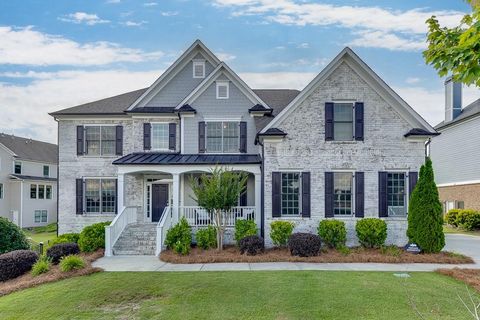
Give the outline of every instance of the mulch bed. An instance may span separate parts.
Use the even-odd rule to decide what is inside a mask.
[[[439,269],[435,271],[438,272],[438,273],[452,277],[469,285],[476,289],[476,290],[480,292],[480,270],[478,269],[468,269],[454,268],[452,269]]]
[[[184,256],[177,254],[170,250],[165,251],[161,253],[160,259],[166,262],[180,264],[205,263],[218,263],[241,262],[251,263],[260,262],[303,262],[326,263],[432,263],[455,264],[464,264],[473,263],[473,260],[469,257],[454,253],[447,252],[443,252],[436,254],[414,254],[406,252],[400,248],[375,249],[351,248],[349,253],[345,254],[333,249],[322,249],[322,251],[318,256],[310,257],[302,257],[292,256],[287,248],[278,248],[266,249],[264,253],[256,256],[241,255],[237,247],[233,246],[228,246],[222,252],[215,249],[205,250],[198,248],[192,248],[190,254]]]
[[[83,253],[79,254],[84,258],[86,264],[85,268],[68,272],[61,272],[58,265],[53,265],[48,272],[35,277],[28,273],[16,278],[4,282],[0,282],[0,296],[6,295],[13,292],[28,288],[34,287],[43,284],[57,281],[68,278],[86,275],[102,271],[102,269],[92,267],[92,262],[104,256],[104,249],[91,253]]]

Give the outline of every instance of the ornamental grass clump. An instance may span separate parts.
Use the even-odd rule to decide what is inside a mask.
[[[67,272],[75,270],[79,270],[84,268],[86,264],[83,258],[77,255],[68,255],[70,256],[63,257],[61,260],[59,265],[62,272]]]

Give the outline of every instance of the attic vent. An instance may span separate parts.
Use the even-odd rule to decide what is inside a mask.
[[[219,99],[228,99],[229,97],[229,82],[227,81],[217,81],[216,84],[216,98]]]
[[[205,61],[193,61],[193,78],[204,78],[205,76]]]

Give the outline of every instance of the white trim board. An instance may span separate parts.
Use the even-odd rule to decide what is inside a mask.
[[[293,99],[287,107],[283,110],[266,126],[262,129],[261,133],[265,132],[269,129],[274,127],[282,121],[297,107],[323,82],[339,67],[342,62],[345,62],[365,81],[388,103],[398,112],[401,117],[414,127],[422,128],[430,132],[435,132],[435,129],[427,122],[410,106],[395,92],[364,62],[349,48],[345,47],[299,94]]]
[[[450,183],[438,184],[437,185],[438,188],[443,187],[459,186],[466,185],[480,184],[480,180],[470,180],[468,181],[463,181]]]

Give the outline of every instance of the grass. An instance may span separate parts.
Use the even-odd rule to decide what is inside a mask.
[[[30,228],[24,230],[25,234],[32,239],[33,242],[37,243],[42,242],[45,244],[49,241],[53,240],[56,236],[56,232],[57,228],[56,223],[53,223],[46,226]]]
[[[472,231],[465,230],[461,228],[457,228],[449,225],[444,225],[443,228],[444,233],[451,234],[464,234],[469,235],[480,236],[480,230],[476,230]]]
[[[457,299],[456,294],[465,292],[465,285],[449,277],[434,273],[411,273],[411,278],[399,278],[388,272],[323,272],[309,271],[247,272],[174,272],[170,273],[148,272],[137,273],[133,272],[98,273],[86,276],[64,280],[17,292],[0,298],[0,316],[1,320],[12,319],[174,319],[410,319],[418,318],[412,306],[412,301],[426,319],[469,319],[467,312]]]

